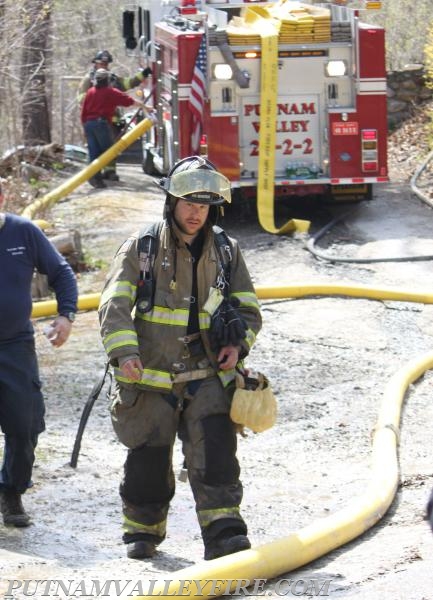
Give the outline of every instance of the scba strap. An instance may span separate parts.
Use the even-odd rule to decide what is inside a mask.
[[[231,244],[227,234],[221,227],[214,225],[213,228],[217,251],[220,259],[221,269],[224,279],[224,283],[223,292],[225,297],[228,298],[228,296],[231,272],[231,262],[233,258]]]
[[[155,223],[142,229],[139,234],[138,244],[137,248],[138,252],[139,266],[140,270],[137,285],[136,309],[141,315],[150,311],[153,305],[155,281],[154,280],[153,267],[157,251],[157,246],[162,225],[161,223]]]
[[[150,311],[153,307],[155,284],[153,268],[158,249],[158,245],[163,222],[157,222],[144,227],[140,230],[137,247],[139,263],[139,278],[137,284],[136,309],[141,315]],[[224,276],[224,293],[227,297],[230,279],[230,265],[233,257],[231,243],[226,233],[221,227],[214,225],[213,227],[215,242],[221,265],[221,270]]]

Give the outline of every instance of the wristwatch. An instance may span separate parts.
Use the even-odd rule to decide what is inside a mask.
[[[72,323],[75,321],[76,317],[76,313],[72,312],[68,312],[70,313],[61,314],[60,316],[64,316],[65,317]]]

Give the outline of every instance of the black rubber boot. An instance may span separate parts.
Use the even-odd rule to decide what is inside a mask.
[[[161,540],[154,536],[147,534],[139,534],[139,538],[135,535],[133,536],[133,540],[127,542],[127,557],[134,559],[145,559],[153,557],[155,555],[157,546]]]
[[[92,177],[88,179],[89,184],[96,188],[105,188],[107,187],[101,176],[99,174],[97,175]]]
[[[13,490],[4,490],[0,492],[0,511],[2,512],[4,524],[7,526],[22,527],[30,526],[31,522],[29,515],[25,513],[21,498],[21,494]]]
[[[248,549],[252,546],[251,545],[247,536],[247,526],[243,520],[235,518],[224,518],[214,521],[202,529],[202,536],[205,550],[204,557],[205,560],[211,560],[216,558]]]
[[[117,173],[113,170],[105,170],[102,175],[104,179],[111,181],[119,181],[120,179]]]
[[[224,533],[217,538],[205,545],[205,549],[204,560],[211,560],[245,550],[250,549],[251,545],[247,536],[242,534],[232,535],[224,535]]]
[[[148,541],[138,541],[127,544],[127,557],[133,559],[143,559],[150,558],[154,556],[156,552],[156,546]]]

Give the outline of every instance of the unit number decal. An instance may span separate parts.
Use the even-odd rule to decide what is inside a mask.
[[[285,139],[280,143],[276,144],[275,149],[278,150],[282,150],[282,154],[288,156],[292,156],[295,152],[300,153],[304,155],[309,155],[313,154],[313,140],[310,138],[304,138],[301,143],[295,143],[290,139]],[[259,140],[252,140],[250,143],[251,148],[250,156],[259,156]]]

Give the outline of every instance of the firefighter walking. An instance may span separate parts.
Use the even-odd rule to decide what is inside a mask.
[[[138,232],[126,240],[116,254],[101,297],[99,312],[102,339],[116,378],[116,387],[111,408],[113,426],[119,439],[128,449],[120,491],[123,505],[124,535],[128,557],[142,559],[151,557],[165,537],[169,504],[176,490],[172,463],[173,447],[177,434],[181,442],[205,549],[204,558],[208,560],[250,548],[246,525],[240,513],[242,494],[235,427],[229,416],[236,368],[248,354],[261,327],[260,309],[248,271],[236,240],[227,237],[224,245],[214,225],[225,201],[230,202],[230,182],[208,161],[199,157],[187,157],[175,165],[163,183],[166,194],[163,222],[158,223],[155,252],[142,248]]]
[[[91,163],[107,150],[109,149],[114,142],[114,137],[112,131],[111,121],[114,113],[118,106],[128,107],[129,106],[136,106],[143,109],[145,108],[143,103],[135,100],[127,94],[109,85],[109,72],[104,69],[98,69],[95,74],[95,84],[87,92],[81,108],[81,120],[86,137],[88,149],[89,161]],[[89,179],[89,183],[95,187],[106,187],[101,173],[98,173]]]
[[[132,76],[128,77],[122,77],[110,71],[110,64],[114,61],[111,53],[107,50],[101,50],[96,53],[92,61],[92,66],[90,70],[82,79],[79,84],[77,98],[81,106],[88,91],[95,83],[97,70],[103,69],[109,72],[109,82],[110,86],[124,92],[142,85],[152,73],[151,67],[142,68]],[[114,139],[121,134],[123,125],[121,113],[117,109],[114,113],[111,120],[112,131]],[[116,161],[114,160],[103,169],[102,178],[112,181],[120,181],[116,169]]]

